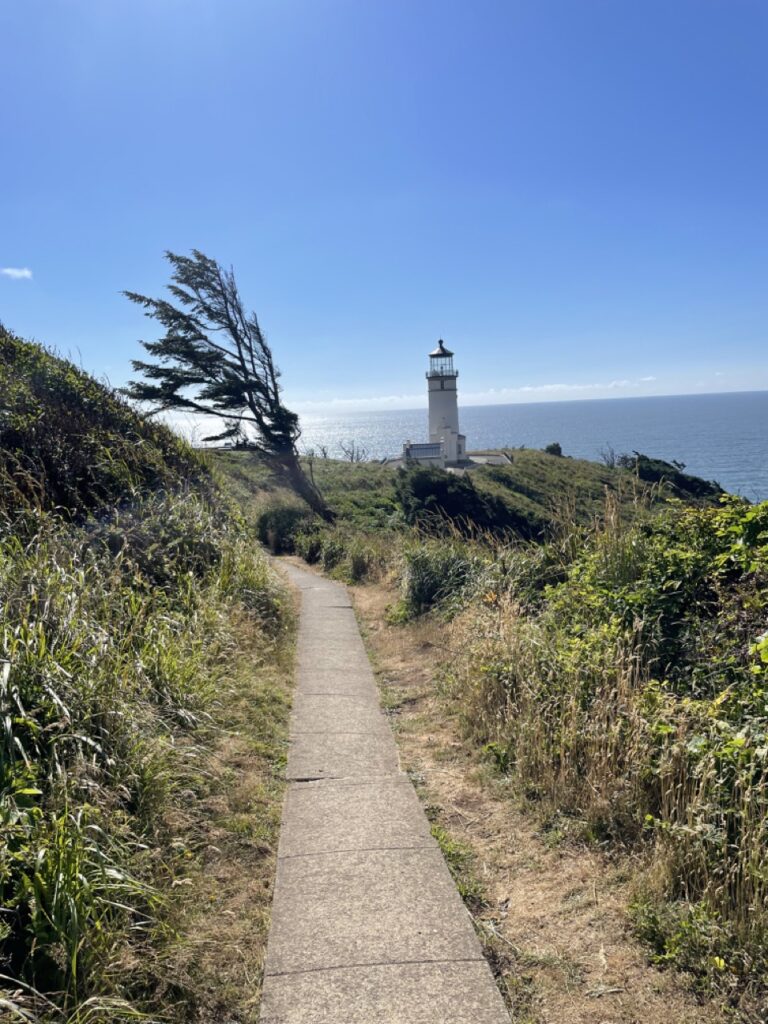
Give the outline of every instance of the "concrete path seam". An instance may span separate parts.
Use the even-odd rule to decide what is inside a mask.
[[[344,853],[355,853],[380,852],[396,850],[418,850],[428,848],[426,845],[407,845],[362,847],[345,847],[323,851],[323,855],[332,855]],[[295,854],[279,855],[278,860],[292,860],[307,857],[315,857],[318,855],[314,852],[302,854]]]
[[[313,968],[281,973],[275,972],[268,977],[283,978],[291,976],[372,967],[389,967],[430,965],[443,964],[449,965],[454,964],[475,963],[483,961],[482,955],[476,957],[460,959],[433,959],[397,960],[367,961],[330,967]]]

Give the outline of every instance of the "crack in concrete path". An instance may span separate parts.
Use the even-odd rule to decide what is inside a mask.
[[[265,966],[261,1013],[261,1024],[507,1024],[509,1017],[482,952],[469,915],[458,894],[409,779],[400,771],[394,737],[379,704],[375,683],[351,605],[342,586],[286,564],[290,581],[301,590],[302,604],[297,653],[297,683],[287,770],[289,784],[284,807],[272,919]],[[355,698],[347,707],[338,694],[313,691],[319,674],[334,676],[345,697]]]

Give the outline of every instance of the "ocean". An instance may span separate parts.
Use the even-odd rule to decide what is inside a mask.
[[[725,489],[754,501],[768,500],[768,391],[634,398],[459,407],[460,424],[470,450],[505,447],[541,448],[552,442],[559,442],[565,455],[599,461],[602,453],[611,449],[618,454],[635,451],[669,461],[685,462],[687,472],[718,482]],[[403,441],[427,441],[427,409],[407,411],[395,410],[302,416],[301,450],[326,446],[331,457],[342,457],[341,445],[353,442],[373,460],[400,455]]]

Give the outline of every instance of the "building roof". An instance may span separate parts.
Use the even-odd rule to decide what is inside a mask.
[[[445,348],[443,340],[439,338],[438,347],[429,354],[430,358],[435,357],[452,357],[454,353],[451,351]]]

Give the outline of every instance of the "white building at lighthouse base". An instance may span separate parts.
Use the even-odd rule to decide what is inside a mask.
[[[435,466],[439,468],[460,465],[466,461],[466,437],[447,427],[437,440],[426,443],[414,443],[406,440],[403,445],[402,458],[408,462],[416,462]]]

